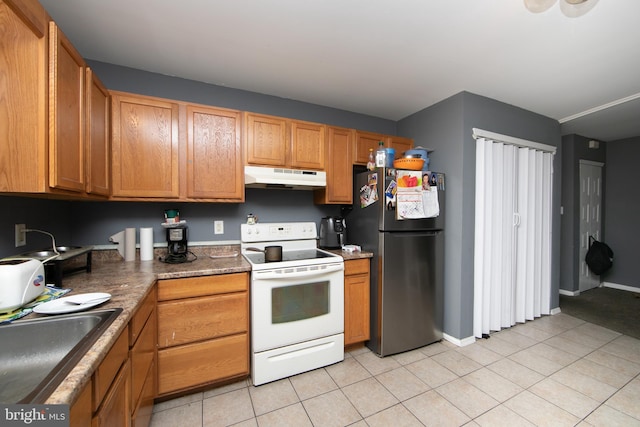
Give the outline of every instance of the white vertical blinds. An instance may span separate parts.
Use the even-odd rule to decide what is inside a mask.
[[[476,143],[476,194],[474,276],[474,336],[479,337],[550,312],[550,283],[552,164],[553,153],[479,137]]]

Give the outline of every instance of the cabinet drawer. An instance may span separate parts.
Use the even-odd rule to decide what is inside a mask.
[[[157,331],[156,324],[157,322],[155,312],[152,312],[145,327],[143,329],[137,341],[131,350],[132,388],[133,404],[137,404],[140,395],[149,371],[150,367],[153,363],[156,353],[156,337]]]
[[[349,275],[369,273],[370,265],[370,259],[366,258],[362,259],[345,261],[344,265],[345,267],[345,276]]]
[[[158,332],[158,343],[161,348],[244,332],[248,331],[248,299],[247,292],[188,299],[159,303],[158,308],[159,325]]]
[[[248,374],[249,368],[248,334],[242,334],[186,345],[159,350],[158,355],[158,389],[159,395],[189,388],[234,376]]]
[[[156,304],[156,291],[155,285],[151,291],[144,300],[142,304],[132,318],[129,325],[129,341],[130,347],[134,345],[140,333]]]
[[[161,280],[158,284],[158,301],[165,301],[175,299],[211,295],[248,290],[248,273],[235,273],[229,274],[173,279]]]
[[[128,353],[129,349],[128,342],[128,326],[121,334],[111,349],[94,374],[93,387],[94,387],[93,400],[93,412],[97,410],[122,365],[128,358]]]

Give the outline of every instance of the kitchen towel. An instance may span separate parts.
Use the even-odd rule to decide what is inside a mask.
[[[125,228],[125,261],[135,261],[136,255],[136,228]]]
[[[144,227],[140,229],[140,257],[141,261],[148,261],[153,260],[154,256],[153,251],[153,227]]]

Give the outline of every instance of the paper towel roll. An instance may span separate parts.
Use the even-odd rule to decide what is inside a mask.
[[[136,228],[125,228],[125,261],[135,261],[136,257]]]
[[[119,251],[120,256],[125,257],[125,231],[121,231],[111,236],[110,235],[109,241],[118,245],[117,247],[118,253]]]
[[[153,227],[144,227],[140,229],[140,257],[141,261],[148,261],[153,260],[154,256],[153,251]]]

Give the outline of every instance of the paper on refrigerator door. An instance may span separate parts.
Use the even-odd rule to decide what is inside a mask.
[[[439,216],[439,208],[436,188],[429,185],[429,173],[424,173],[421,171],[398,170],[396,176],[397,184],[396,205],[397,203],[396,216],[398,220],[427,218]]]

